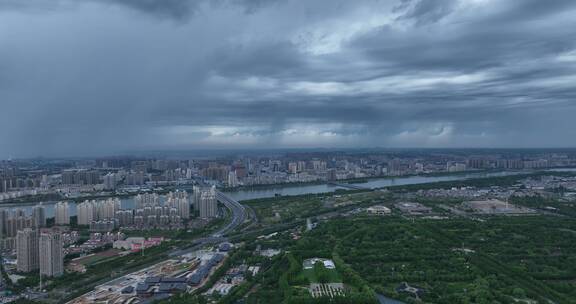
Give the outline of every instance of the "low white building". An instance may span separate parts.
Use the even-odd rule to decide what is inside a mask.
[[[319,258],[312,258],[304,260],[303,264],[303,268],[306,269],[313,269],[315,264],[319,262],[323,263],[324,267],[327,269],[336,269],[335,265],[333,261],[329,259]]]
[[[387,215],[391,214],[391,209],[385,206],[380,205],[377,205],[369,207],[366,209],[367,213],[374,215]]]
[[[142,246],[145,242],[145,238],[143,237],[130,237],[125,240],[118,240],[113,243],[113,248],[126,250],[130,250],[132,249],[134,244],[138,244]]]

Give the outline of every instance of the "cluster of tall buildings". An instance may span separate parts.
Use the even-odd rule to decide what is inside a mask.
[[[169,192],[166,197],[166,200],[163,205],[158,194],[140,194],[135,197],[135,206],[136,208],[133,213],[133,224],[137,227],[164,227],[167,225],[180,225],[182,221],[190,218],[190,202],[187,193],[183,191]]]
[[[12,175],[14,173],[4,173],[0,172],[0,193],[8,192],[20,189],[31,188],[39,188],[45,185],[45,181],[46,177],[45,175],[25,177]]]
[[[121,210],[121,201],[117,198],[110,198],[110,199],[98,201],[94,200],[90,201],[85,201],[77,205],[77,211],[78,225],[90,225],[93,221],[97,221],[114,219],[117,211]]]
[[[111,199],[96,201],[97,200],[85,201],[77,205],[77,215],[78,225],[85,225],[89,226],[91,231],[111,231],[119,226],[116,217],[117,212],[121,210],[121,201],[117,198],[109,198]]]
[[[4,209],[0,209],[0,238],[11,238],[15,237],[18,231],[27,228],[40,228],[46,226],[46,212],[44,207],[40,204],[32,208],[32,214],[28,216],[23,209],[16,209],[10,210]]]
[[[194,206],[198,209],[200,218],[207,219],[213,218],[217,217],[218,213],[217,204],[216,190],[215,186],[207,187],[194,186],[193,190],[194,200]]]
[[[192,197],[185,191],[177,191],[168,193],[165,197],[154,193],[146,193],[135,196],[134,201],[135,205],[133,209],[123,209],[119,198],[111,198],[104,200],[87,200],[76,205],[77,225],[88,226],[92,232],[107,232],[123,227],[137,229],[162,228],[177,229],[182,228],[184,222],[191,218],[192,214],[197,212],[202,219],[211,219],[218,216],[217,193],[215,186],[194,186]],[[0,248],[7,249],[12,249],[16,247],[16,237],[18,232],[27,228],[36,229],[46,227],[47,220],[46,215],[46,208],[41,204],[32,208],[31,214],[27,215],[23,209],[0,209]],[[54,205],[54,225],[59,226],[70,225],[71,205],[67,202],[59,202]]]
[[[77,170],[73,170],[69,171],[62,171],[62,184],[67,185],[94,185],[100,183],[100,175],[98,171]]]
[[[160,204],[160,197],[158,194],[154,193],[146,193],[142,194],[138,194],[138,195],[134,197],[135,207],[135,209],[142,209],[146,207],[152,207],[159,206]]]
[[[118,181],[118,179],[117,174],[113,173],[109,173],[105,175],[102,177],[104,188],[106,190],[113,190],[116,188]]]
[[[215,163],[210,163],[207,168],[204,168],[200,170],[200,174],[205,177],[211,180],[218,180],[223,181],[227,179],[228,177],[229,170],[228,166],[222,165]]]
[[[148,206],[141,209],[137,209],[134,211],[133,222],[134,226],[141,229],[148,228],[159,227],[164,228],[168,225],[180,225],[182,220],[181,216],[178,213],[178,209],[167,206],[159,206]]]
[[[303,172],[309,169],[314,170],[326,170],[327,166],[326,162],[325,161],[317,160],[313,160],[308,163],[305,161],[299,161],[289,162],[287,166],[287,168],[288,172],[294,174],[298,173]],[[276,164],[273,164],[277,167],[281,167],[281,163],[280,165]]]
[[[19,208],[13,209],[0,209],[0,249],[12,249],[16,247],[18,233],[26,229],[38,230],[47,226],[46,208],[41,204],[32,207],[30,216],[26,214],[25,210]],[[70,222],[68,210],[68,203],[57,203],[55,206],[55,223],[58,225],[68,225]]]
[[[188,195],[185,191],[178,191],[168,193],[164,202],[158,194],[154,193],[139,194],[134,199],[135,205],[135,209],[122,209],[120,200],[118,198],[99,201],[86,201],[78,205],[78,225],[90,225],[90,230],[103,232],[112,230],[119,227],[131,227],[143,229],[150,228],[172,226],[180,226],[182,221],[190,218],[190,203]]]
[[[110,231],[119,227],[132,227],[138,229],[144,229],[152,227],[182,227],[182,221],[191,218],[192,204],[202,219],[210,219],[218,216],[217,200],[217,192],[215,186],[205,187],[195,186],[191,198],[186,191],[170,192],[164,197],[154,193],[139,194],[134,199],[135,209],[122,209],[121,202],[117,197],[104,200],[87,200],[77,205],[77,221],[79,225],[89,226],[91,231]],[[7,240],[12,241],[10,249],[15,249],[17,258],[17,270],[23,272],[39,271],[42,276],[54,277],[64,274],[64,237],[59,231],[47,229],[46,208],[40,204],[33,207],[29,216],[23,209],[0,209],[0,238],[3,242]],[[54,219],[55,225],[70,225],[70,206],[68,202],[59,202],[54,205]]]
[[[61,234],[48,231],[43,231],[30,228],[26,228],[17,232],[16,240],[17,258],[17,270],[23,272],[30,272],[40,270],[40,275],[52,277],[61,276],[64,272],[64,263],[63,242]]]
[[[172,192],[168,193],[165,205],[170,208],[176,209],[177,215],[186,220],[190,218],[190,204],[187,192],[183,191]]]
[[[572,167],[576,165],[576,150],[562,150],[555,151],[520,150],[516,151],[481,151],[431,150],[427,152],[418,150],[397,150],[367,151],[358,153],[337,151],[292,153],[268,155],[243,156],[238,158],[224,157],[216,159],[154,159],[134,157],[116,157],[101,159],[64,162],[58,165],[50,164],[39,164],[37,160],[31,163],[25,160],[14,161],[0,161],[0,200],[11,201],[23,196],[58,195],[65,193],[72,197],[79,197],[81,193],[94,193],[102,191],[129,190],[168,185],[193,184],[196,176],[213,181],[218,185],[232,187],[270,184],[299,183],[388,176],[397,176],[443,172],[458,172],[470,170],[498,169],[503,170],[535,170],[553,167]]]

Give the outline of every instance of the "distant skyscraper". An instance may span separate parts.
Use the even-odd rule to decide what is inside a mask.
[[[70,225],[69,206],[67,202],[66,202],[60,202],[55,205],[55,224],[58,225]]]
[[[66,185],[70,185],[74,184],[74,178],[75,172],[73,171],[65,171],[63,172],[62,173],[62,184]]]
[[[26,228],[17,232],[16,244],[17,252],[17,270],[23,272],[30,272],[38,269],[39,265],[39,259],[38,236],[36,231],[29,228]]]
[[[228,175],[228,186],[231,187],[237,187],[238,185],[238,181],[237,176],[235,171],[230,171]]]
[[[487,160],[482,158],[472,158],[468,159],[468,167],[475,169],[483,169],[487,167]]]
[[[190,217],[190,203],[188,197],[186,197],[178,200],[178,204],[177,207],[178,211],[178,215],[183,219],[189,219]]]
[[[5,209],[0,209],[0,239],[1,239],[5,236],[6,232],[6,228],[8,216],[8,211]]]
[[[46,219],[45,208],[40,204],[38,205],[33,207],[32,209],[32,213],[33,225],[38,228],[39,227],[45,227],[46,225]]]
[[[195,210],[199,210],[201,194],[202,192],[200,187],[196,185],[193,186],[192,201],[193,209]]]
[[[201,190],[199,209],[201,218],[213,218],[217,216],[217,207],[216,190],[214,186],[210,187],[210,188]]]
[[[298,164],[295,162],[290,162],[288,165],[288,171],[293,174],[296,174],[298,171]]]
[[[109,190],[114,190],[116,187],[116,175],[113,173],[109,173],[103,177],[103,179],[104,189]]]
[[[401,174],[402,170],[402,164],[400,160],[401,159],[394,159],[388,162],[388,172],[395,175]]]
[[[40,260],[39,262],[40,274],[45,276],[54,277],[62,275],[64,272],[64,268],[63,264],[64,259],[63,248],[63,243],[61,235],[58,233],[41,233],[39,240]]]

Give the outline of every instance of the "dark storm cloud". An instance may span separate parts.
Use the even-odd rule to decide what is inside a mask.
[[[436,22],[443,18],[452,12],[458,1],[454,0],[402,0],[399,5],[395,9],[395,11],[402,13],[398,19],[415,19],[418,25],[424,25],[428,23]]]
[[[275,77],[284,75],[289,77],[291,75],[298,74],[300,70],[305,69],[306,65],[305,59],[294,44],[286,41],[272,42],[261,45],[252,43],[236,44],[227,45],[216,50],[211,59],[216,63],[215,69],[217,69],[220,74],[230,76],[248,76],[255,75]]]
[[[181,20],[191,17],[197,10],[202,1],[178,0],[95,0],[103,3],[107,3],[124,6],[133,9],[146,13],[152,14],[161,17],[167,17]]]
[[[411,33],[399,33],[388,28],[378,29],[362,37],[357,38],[357,45],[361,50],[374,56],[378,62],[387,62],[392,65],[396,65],[401,69],[408,68],[418,71],[423,69],[460,70],[475,70],[501,66],[522,59],[531,59],[554,54],[573,49],[575,44],[576,33],[570,28],[556,28],[550,33],[548,28],[539,29],[537,25],[509,25],[479,22],[469,24],[465,29],[459,28],[452,31],[445,37],[442,26],[424,30],[416,30]]]
[[[20,1],[0,0],[0,159],[8,155],[55,155],[115,153],[140,149],[178,149],[211,147],[390,146],[575,146],[572,119],[576,111],[576,3],[572,1],[498,0],[359,0],[277,1],[219,0],[215,1],[161,0]]]

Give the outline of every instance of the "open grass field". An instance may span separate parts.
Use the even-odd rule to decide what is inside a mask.
[[[251,200],[242,202],[253,208],[261,222],[266,225],[270,225],[278,223],[283,223],[315,216],[319,214],[351,207],[381,203],[389,200],[390,196],[382,192],[376,191],[360,191],[358,192],[341,192],[322,194],[315,194],[296,196],[291,196],[261,199]]]

